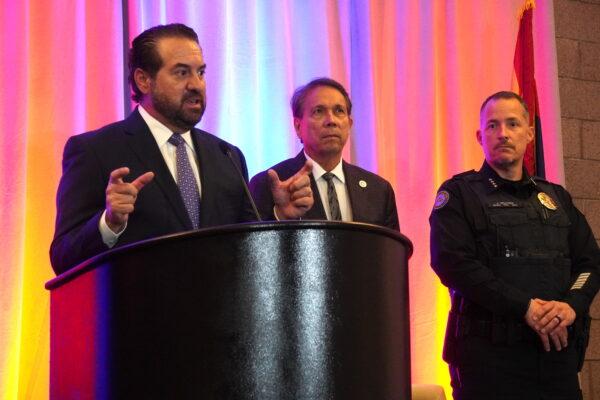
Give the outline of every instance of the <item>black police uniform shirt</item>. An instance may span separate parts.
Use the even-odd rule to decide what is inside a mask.
[[[599,275],[600,251],[585,217],[573,204],[570,196],[564,188],[541,179],[529,177],[525,171],[522,181],[514,182],[502,179],[485,161],[480,171],[471,171],[457,175],[442,184],[438,192],[430,218],[431,232],[431,265],[444,284],[470,301],[488,310],[495,315],[522,320],[527,311],[530,299],[538,296],[544,300],[559,300],[568,303],[579,316],[587,314],[589,307],[600,285]],[[546,240],[556,242],[541,250],[548,253],[546,257],[567,258],[567,263],[561,267],[567,273],[566,282],[559,285],[547,281],[549,276],[540,276],[531,285],[511,282],[511,271],[501,277],[491,261],[506,258],[505,264],[531,254],[519,254],[524,251],[519,242],[505,243],[509,238],[498,235],[495,243],[492,235],[482,233],[482,226],[499,228],[489,223],[489,219],[494,217],[494,211],[502,210],[495,215],[507,226],[529,222],[517,220],[523,215],[525,207],[525,214],[536,212],[541,225],[529,227],[531,236],[520,232],[522,242],[529,242],[527,252]],[[544,239],[543,232],[545,223],[553,224],[553,239]],[[516,263],[512,271],[520,272],[517,268],[529,267]],[[542,298],[545,294],[556,298]],[[475,188],[485,194],[476,193]],[[537,286],[539,290],[531,289]]]

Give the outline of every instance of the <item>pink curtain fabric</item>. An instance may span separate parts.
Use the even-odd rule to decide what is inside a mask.
[[[124,99],[124,45],[146,28],[160,23],[183,22],[197,30],[208,66],[208,108],[200,126],[238,145],[247,157],[251,175],[295,154],[301,147],[294,135],[288,103],[294,88],[318,76],[330,76],[342,82],[350,91],[353,102],[354,130],[345,154],[347,160],[386,177],[395,188],[402,231],[414,242],[415,252],[410,264],[410,285],[413,382],[448,385],[447,369],[440,356],[449,297],[429,267],[429,236],[428,217],[437,186],[456,172],[479,167],[483,158],[475,138],[480,103],[494,91],[510,89],[520,0],[485,2],[474,0],[418,1],[337,0],[283,1],[224,0],[220,2],[117,0],[94,2],[79,0],[57,0],[50,2],[29,0],[5,3],[0,10],[0,54],[6,55],[0,71],[0,222],[0,255],[0,398],[46,398],[48,391],[49,296],[42,284],[53,276],[47,254],[53,231],[55,191],[60,174],[63,144],[70,135],[93,129],[123,117],[130,99]],[[563,180],[553,14],[552,5],[540,1],[534,13],[536,68],[548,178],[559,182]]]

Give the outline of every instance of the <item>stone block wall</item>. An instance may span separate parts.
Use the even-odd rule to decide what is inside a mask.
[[[585,214],[594,232],[596,239],[600,241],[600,0],[555,0],[554,5],[560,95],[564,161],[566,185],[579,209]],[[585,400],[600,400],[600,296],[597,296],[591,310],[592,319],[592,332],[584,366],[581,376],[581,382]]]

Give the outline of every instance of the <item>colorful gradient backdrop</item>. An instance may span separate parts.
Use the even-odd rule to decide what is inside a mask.
[[[429,234],[428,217],[435,192],[441,182],[457,172],[481,166],[482,156],[475,139],[480,102],[494,91],[510,89],[519,10],[524,0],[493,1],[465,0],[398,1],[360,0],[225,0],[221,1],[65,0],[24,0],[17,2],[3,1],[0,10],[0,52],[4,57],[0,73],[0,255],[0,399],[47,398],[49,363],[49,295],[42,285],[53,276],[48,257],[55,212],[54,202],[64,142],[71,135],[92,129],[123,117],[131,102],[124,98],[124,45],[142,30],[159,23],[184,22],[197,30],[208,66],[208,109],[199,126],[238,145],[246,154],[251,175],[295,154],[301,148],[293,132],[288,102],[294,88],[317,76],[330,76],[344,83],[351,92],[355,122],[352,139],[344,154],[347,160],[387,177],[395,188],[402,230],[416,245],[410,264],[412,359],[413,382],[448,384],[447,369],[440,356],[448,304],[447,292],[429,268]],[[551,2],[539,1],[533,15],[536,67],[548,178],[563,182],[553,9]]]

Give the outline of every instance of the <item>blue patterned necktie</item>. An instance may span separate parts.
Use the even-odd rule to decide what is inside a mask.
[[[323,176],[327,183],[327,194],[330,213],[331,220],[338,221],[342,220],[338,199],[333,180],[334,176],[331,172],[326,172]]]
[[[186,144],[180,133],[175,133],[169,138],[168,142],[176,146],[176,180],[189,217],[192,223],[194,229],[198,229],[199,225],[199,189],[193,173],[186,149]]]

